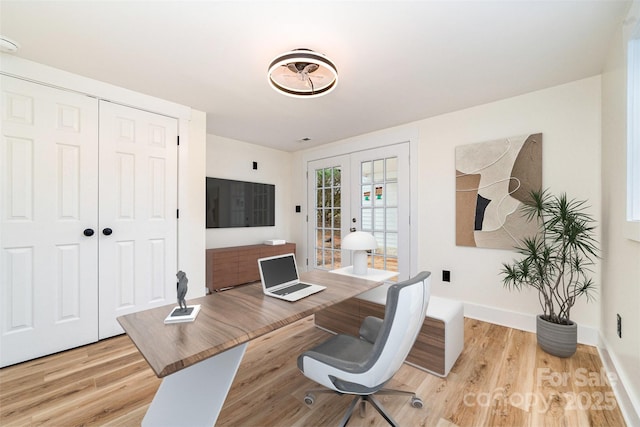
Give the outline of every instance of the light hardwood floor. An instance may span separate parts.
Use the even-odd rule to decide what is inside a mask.
[[[416,390],[425,403],[424,409],[413,409],[406,397],[382,396],[380,400],[400,425],[445,427],[460,426],[625,426],[624,421],[608,384],[596,348],[581,345],[573,357],[566,359],[553,358],[538,349],[534,334],[465,318],[465,349],[448,377],[444,380],[405,364],[388,386]],[[138,426],[160,382],[127,337],[122,336],[0,370],[0,426]],[[217,424],[223,426],[324,426],[337,425],[352,398],[331,394],[320,394],[311,408],[303,403],[306,389],[318,387],[298,372],[295,361],[298,354],[328,337],[328,333],[314,327],[310,317],[251,342],[246,353]],[[386,422],[370,407],[365,418],[354,415],[348,426],[386,426]]]

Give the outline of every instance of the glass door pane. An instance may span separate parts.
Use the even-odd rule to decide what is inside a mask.
[[[329,270],[340,268],[342,264],[341,257],[341,232],[342,198],[341,194],[342,184],[342,167],[338,165],[314,169],[315,182],[314,187],[315,198],[314,215],[316,217],[314,233],[315,237],[313,266],[320,269]]]
[[[378,249],[371,252],[368,258],[370,268],[392,271],[398,271],[398,183],[397,156],[361,161],[359,166],[360,174],[359,185],[360,197],[360,230],[372,233],[378,242]]]

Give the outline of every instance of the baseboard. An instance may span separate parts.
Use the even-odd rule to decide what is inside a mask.
[[[608,342],[601,336],[601,344],[598,348],[599,353],[605,370],[619,406],[627,425],[630,426],[640,426],[640,396],[635,395],[626,388],[624,384],[631,384],[632,380],[626,374],[624,370],[616,369],[621,365],[615,354],[608,351]]]
[[[536,319],[536,315],[528,314],[475,304],[469,303],[464,303],[464,316],[475,319],[530,332],[535,332]],[[578,324],[578,342],[585,345],[599,346],[600,342],[599,332],[595,328]]]
[[[598,350],[605,370],[607,371],[610,382],[622,413],[628,426],[640,426],[640,396],[634,396],[623,384],[631,384],[632,380],[622,371],[617,368],[620,364],[615,355],[609,352],[607,342],[596,329],[588,326],[582,326],[578,324],[578,343],[595,346]],[[464,303],[464,316],[483,321],[529,332],[535,332],[536,316],[477,304]]]

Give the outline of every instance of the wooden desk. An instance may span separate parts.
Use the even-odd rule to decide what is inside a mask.
[[[248,341],[308,316],[318,311],[378,286],[382,283],[317,270],[301,274],[302,280],[327,286],[326,290],[293,303],[265,296],[259,283],[244,286],[188,301],[188,305],[201,304],[201,309],[194,323],[163,324],[163,321],[173,306],[160,307],[119,317],[118,321],[158,376],[164,378],[143,421],[143,425],[156,426],[168,425],[213,426],[221,409],[245,350]]]

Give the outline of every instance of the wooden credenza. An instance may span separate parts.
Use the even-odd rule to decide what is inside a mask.
[[[253,282],[261,280],[257,262],[259,258],[289,253],[295,253],[296,249],[296,243],[286,243],[281,245],[268,245],[262,244],[209,249],[206,250],[206,285],[210,292],[218,291],[221,289]]]

